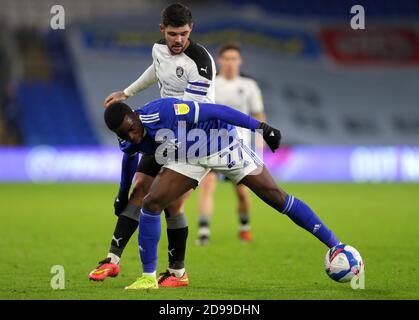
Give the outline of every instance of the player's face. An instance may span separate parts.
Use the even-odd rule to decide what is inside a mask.
[[[218,59],[219,69],[220,73],[225,75],[230,76],[236,75],[240,73],[240,67],[242,63],[241,55],[240,54],[237,50],[231,49],[232,50],[227,50],[223,52],[221,56],[220,55]]]
[[[192,29],[192,25],[187,24],[183,26],[179,27],[165,26],[161,24],[160,26],[160,30],[164,35],[165,40],[167,45],[169,49],[172,54],[179,54],[183,52],[188,44],[188,40]]]
[[[125,116],[124,120],[120,126],[115,132],[121,139],[128,141],[135,144],[141,143],[141,142],[143,138],[143,128],[141,123],[139,119],[135,115],[133,116]]]

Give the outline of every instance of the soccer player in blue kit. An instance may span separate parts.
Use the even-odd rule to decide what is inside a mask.
[[[121,102],[113,104],[105,110],[104,118],[107,126],[118,136],[121,150],[130,156],[137,153],[148,154],[155,154],[156,158],[165,161],[163,168],[153,182],[148,195],[144,198],[140,214],[138,241],[143,271],[143,275],[125,289],[157,289],[158,285],[156,277],[157,249],[161,231],[160,215],[162,210],[189,190],[194,189],[205,176],[212,170],[220,172],[228,177],[232,182],[244,184],[266,203],[279,212],[287,215],[292,221],[312,234],[330,248],[340,243],[333,233],[305,203],[279,188],[266,168],[256,154],[237,137],[235,126],[261,132],[264,140],[273,152],[279,148],[281,137],[280,131],[243,113],[227,106],[209,103],[199,103],[191,101],[184,101],[174,98],[164,98],[151,102],[140,108],[133,110],[127,105]],[[124,157],[122,180],[131,181],[135,172],[125,169],[130,167],[128,162],[135,157]],[[187,157],[180,156],[182,148]]]

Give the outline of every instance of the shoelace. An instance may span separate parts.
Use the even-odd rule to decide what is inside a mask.
[[[161,275],[161,279],[158,282],[159,284],[164,282],[166,280],[171,276],[176,276],[172,273],[170,273],[167,269],[166,271],[159,274],[160,277]]]
[[[99,264],[97,268],[101,267],[103,264],[110,263],[111,259],[112,258],[106,258],[103,260],[98,262],[98,264]]]

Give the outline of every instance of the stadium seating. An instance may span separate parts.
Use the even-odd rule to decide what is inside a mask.
[[[348,7],[358,4],[362,4],[370,18],[391,18],[406,17],[415,18],[419,17],[419,1],[415,0],[318,0],[279,0],[275,1],[269,0],[231,0],[223,2],[226,10],[239,6],[241,8],[247,5],[261,8],[269,13],[278,14],[285,16],[302,17],[312,16],[326,18],[339,18],[348,16]],[[154,6],[156,12],[168,2],[161,0],[149,1],[127,0],[114,1],[111,5],[101,0],[63,0],[59,2],[66,10],[66,23],[72,23],[79,20],[91,21],[93,17],[124,16],[131,16],[136,13],[143,12]],[[58,4],[53,0],[15,0],[1,2],[0,19],[8,20],[11,25],[16,26],[32,25],[44,29],[49,27],[48,21],[51,16],[50,11],[51,6]],[[194,11],[199,6],[193,2]],[[230,2],[231,6],[227,7]]]
[[[22,111],[21,126],[24,142],[30,145],[42,144],[63,145],[85,145],[94,144],[97,142],[93,135],[90,127],[84,114],[80,99],[73,85],[63,80],[59,79],[49,83],[36,82],[30,83],[22,83],[18,90],[18,100],[24,112]]]
[[[35,26],[42,30],[49,28],[49,22],[51,18],[51,7],[58,4],[63,6],[65,10],[65,18],[66,24],[71,24],[81,19],[91,21],[98,16],[109,16],[118,15],[122,16],[131,15],[136,12],[144,12],[147,7],[158,4],[159,0],[151,1],[125,0],[114,1],[110,4],[108,1],[98,0],[63,0],[59,1],[51,0],[14,0],[12,1],[9,0],[5,1],[0,1],[1,6],[0,15],[0,21],[5,20],[12,26],[16,27],[29,26]],[[164,6],[164,1],[160,1],[160,6]]]
[[[286,0],[270,1],[230,0],[220,4],[221,11],[208,12],[204,6],[194,5],[194,14],[199,20],[194,29],[194,39],[203,43],[215,55],[217,48],[215,42],[228,40],[228,34],[236,34],[243,41],[244,71],[257,79],[262,88],[268,119],[286,132],[285,143],[331,144],[416,144],[419,130],[419,110],[413,103],[418,100],[417,88],[418,80],[416,66],[411,68],[392,66],[369,66],[365,69],[339,66],[330,58],[319,34],[322,26],[339,26],[342,20],[347,26],[348,8],[356,4],[362,4],[370,18],[384,25],[393,18],[402,20],[401,26],[411,25],[418,31],[419,0]],[[94,144],[99,143],[114,145],[116,141],[103,124],[101,104],[105,95],[114,90],[121,89],[135,79],[150,63],[150,43],[143,43],[138,48],[130,42],[123,43],[120,32],[143,32],[138,39],[152,39],[159,31],[153,29],[159,10],[145,10],[150,3],[131,0],[122,0],[109,7],[99,1],[68,0],[62,2],[66,10],[66,20],[71,27],[65,32],[49,33],[43,40],[53,72],[50,81],[33,79],[20,84],[18,94],[22,110],[21,128],[26,143]],[[0,15],[8,16],[11,25],[35,24],[44,29],[52,0],[38,0],[36,6],[46,10],[30,10],[35,4],[30,0],[18,0],[6,3]],[[129,99],[131,105],[139,105],[159,96],[155,87]],[[229,8],[244,8],[248,5],[251,9],[242,16],[236,16]],[[154,5],[160,9],[164,1],[154,1]],[[263,22],[258,9],[265,10]],[[155,12],[155,16],[144,14],[144,12]],[[47,68],[42,68],[48,80]],[[95,41],[85,41],[90,37]]]
[[[362,4],[369,17],[373,18],[410,17],[410,18],[419,17],[419,2],[416,0],[338,0],[318,0],[314,1],[300,0],[280,0],[276,1],[266,0],[259,0],[257,5],[269,12],[283,15],[300,16],[332,17],[348,17],[348,8],[354,5]],[[231,3],[243,5],[246,4],[254,4],[256,1],[248,0],[230,0]]]
[[[61,145],[90,145],[97,144],[97,140],[86,115],[84,104],[72,72],[72,63],[63,40],[59,34],[49,34],[44,38],[46,50],[53,73],[52,78],[48,80],[42,79],[31,79],[22,81],[18,86],[17,95],[17,99],[22,111],[20,121],[21,130],[24,143],[30,145],[44,144]]]

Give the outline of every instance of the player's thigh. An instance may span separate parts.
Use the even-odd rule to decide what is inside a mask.
[[[210,171],[202,180],[202,181],[200,184],[200,191],[204,193],[212,194],[215,190],[217,182],[217,173],[213,171]]]
[[[175,200],[183,195],[191,189],[195,188],[197,184],[196,180],[183,174],[168,168],[164,168],[158,175],[153,182],[153,183],[148,194],[144,199],[143,206],[146,210],[157,212],[162,210]]]
[[[137,172],[134,177],[134,182],[133,193],[134,193],[143,198],[149,191],[153,181],[155,177],[139,172]]]
[[[195,181],[194,188],[203,181],[210,170],[198,164],[184,163],[179,162],[167,164],[163,167],[170,169],[190,178]],[[190,195],[192,190],[187,192],[178,199],[176,199],[172,202],[166,208],[165,213],[171,216],[181,213],[184,211],[183,209],[185,201]]]
[[[225,157],[222,159],[228,159],[226,163],[221,163],[219,167],[219,171],[226,175],[231,181],[237,185],[241,184],[248,187],[250,189],[264,201],[271,206],[278,210],[282,209],[282,205],[285,201],[286,195],[277,185],[267,169],[258,155],[245,144],[242,144],[231,151],[227,158]]]
[[[134,185],[133,190],[130,197],[130,203],[131,203],[137,206],[142,206],[143,199],[148,193],[154,179],[160,171],[162,166],[156,162],[154,155],[143,155],[140,160],[138,165],[136,174],[134,178]]]
[[[189,190],[184,194],[180,197],[169,204],[167,206],[165,209],[165,214],[171,216],[171,217],[176,216],[184,212],[184,205],[187,199],[188,199],[192,192],[192,190]]]
[[[259,174],[250,174],[245,176],[240,182],[242,184],[246,186],[256,194],[260,198],[266,203],[279,211],[281,211],[285,202],[287,194],[278,186],[269,172],[265,166],[264,166]]]
[[[134,205],[138,207],[142,206],[143,199],[147,194],[149,191],[151,186],[154,179],[154,177],[149,176],[145,174],[136,172],[134,179],[134,186],[130,196],[129,202]]]

